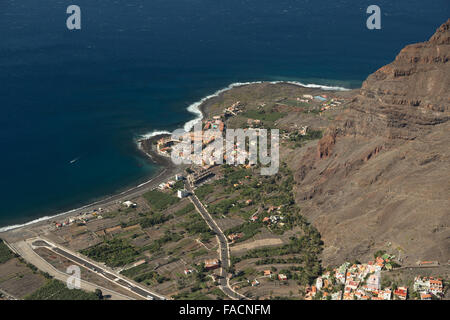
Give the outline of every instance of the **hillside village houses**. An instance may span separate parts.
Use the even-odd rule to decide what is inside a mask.
[[[433,295],[438,296],[443,294],[443,282],[441,278],[436,279],[432,277],[423,277],[417,276],[414,280],[414,291],[420,292],[422,294],[428,294],[432,293]]]
[[[310,300],[314,299],[319,292],[321,293],[321,299],[342,300],[406,300],[408,297],[408,288],[404,286],[400,286],[394,290],[393,288],[382,288],[381,279],[381,270],[392,270],[392,260],[394,257],[384,253],[381,257],[377,257],[374,261],[370,261],[362,264],[358,263],[352,265],[346,262],[331,271],[327,271],[315,280],[315,284],[306,289],[305,299]],[[444,293],[444,285],[442,279],[438,278],[417,276],[414,280],[414,285],[413,290],[418,293],[421,300],[431,300],[433,295],[439,297]],[[343,286],[343,291],[339,290],[339,286]]]

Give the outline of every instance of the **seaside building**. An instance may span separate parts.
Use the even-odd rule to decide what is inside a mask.
[[[122,204],[128,208],[136,208],[137,206],[137,204],[131,201],[124,201]]]

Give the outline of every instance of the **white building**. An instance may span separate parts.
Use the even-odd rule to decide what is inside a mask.
[[[178,198],[180,198],[180,199],[188,196],[189,193],[185,190],[178,190],[177,193]]]
[[[138,205],[137,204],[130,201],[126,201],[122,203],[122,204],[128,208],[134,208]]]
[[[316,281],[316,284],[317,290],[321,290],[323,285],[323,282],[322,277],[318,277]]]

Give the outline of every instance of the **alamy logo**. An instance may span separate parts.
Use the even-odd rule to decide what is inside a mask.
[[[366,25],[369,30],[377,29],[381,29],[381,10],[379,6],[375,5],[371,5],[367,8],[366,13],[368,14],[372,14],[367,18]]]
[[[193,131],[187,132],[182,129],[178,129],[173,132],[170,139],[174,144],[171,154],[171,159],[175,164],[179,164],[214,165],[223,164],[225,159],[226,164],[231,165],[254,165],[261,164],[261,175],[273,175],[278,172],[279,164],[279,129],[270,129],[270,151],[269,153],[268,137],[269,133],[267,129],[256,129],[252,128],[242,129],[227,129],[223,132],[214,129],[202,130],[202,123],[199,122],[194,125]]]
[[[66,273],[71,275],[67,278],[67,282],[66,282],[68,289],[81,289],[81,272],[80,267],[75,265],[72,265],[67,268]]]
[[[79,6],[75,5],[71,5],[67,8],[66,13],[71,15],[66,19],[66,25],[69,30],[80,30],[81,28],[81,10]]]

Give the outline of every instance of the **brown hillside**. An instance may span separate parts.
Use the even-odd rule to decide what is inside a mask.
[[[298,185],[296,197],[304,212],[322,234],[325,243],[324,260],[325,264],[356,258],[363,260],[372,256],[376,250],[389,248],[394,253],[400,251],[408,257],[404,263],[413,264],[419,259],[434,259],[446,263],[450,256],[450,64],[450,19],[426,42],[410,45],[404,48],[392,63],[383,67],[368,77],[348,108],[333,124],[315,149],[311,148],[291,164],[295,168]]]

